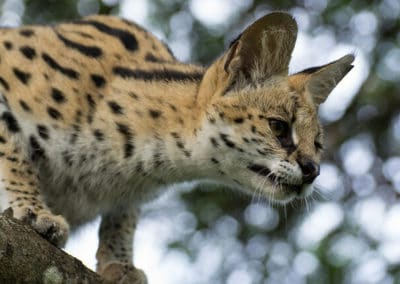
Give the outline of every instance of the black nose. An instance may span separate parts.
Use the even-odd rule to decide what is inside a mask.
[[[302,171],[303,177],[303,183],[307,184],[311,184],[319,174],[320,173],[320,169],[319,165],[315,162],[309,159],[302,159],[298,161],[300,167]]]

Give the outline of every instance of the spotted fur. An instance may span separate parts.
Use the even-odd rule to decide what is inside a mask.
[[[306,195],[317,174],[322,145],[322,130],[317,119],[317,107],[350,69],[353,56],[348,55],[330,64],[288,76],[287,71],[297,32],[296,21],[286,13],[273,13],[262,18],[248,27],[223,55],[207,68],[178,62],[165,44],[135,24],[112,16],[91,16],[78,21],[50,26],[33,26],[0,30],[0,151],[1,195],[3,204],[13,209],[15,217],[26,221],[45,237],[58,246],[65,244],[70,227],[75,228],[101,214],[100,243],[97,255],[99,272],[108,280],[145,283],[145,275],[132,266],[132,239],[139,209],[144,202],[160,194],[166,185],[183,181],[207,179],[279,202],[284,202]]]

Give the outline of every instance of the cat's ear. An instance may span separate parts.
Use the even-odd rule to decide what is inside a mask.
[[[311,68],[305,70],[299,73],[309,74],[305,82],[305,87],[307,91],[311,94],[314,101],[317,105],[323,103],[331,92],[336,86],[353,67],[352,63],[354,60],[354,55],[349,54],[337,60],[323,66]]]
[[[276,12],[267,15],[261,18],[249,26],[244,31],[231,45],[224,57],[224,71],[228,73],[231,78],[236,81],[246,81],[246,83],[257,81],[264,81],[274,75],[288,75],[288,67],[292,51],[294,47],[297,35],[297,23],[291,15],[281,12]]]

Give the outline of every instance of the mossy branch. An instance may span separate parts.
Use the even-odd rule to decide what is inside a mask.
[[[13,218],[8,213],[0,214],[0,283],[55,283],[105,283],[100,276],[83,265],[80,261],[64,252],[47,241],[34,231],[32,228]]]

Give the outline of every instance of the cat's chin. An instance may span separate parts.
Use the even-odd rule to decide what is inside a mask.
[[[259,189],[254,189],[253,195],[258,195],[255,197],[265,199],[267,202],[278,205],[285,205],[295,200],[305,199],[312,194],[314,188],[312,184],[305,184],[301,185],[295,184],[289,184],[273,182],[268,182],[262,189],[258,188]]]
[[[272,194],[272,195],[269,199],[274,203],[278,204],[283,205],[287,204],[295,200],[300,200],[305,199],[312,194],[313,190],[314,189],[312,184],[298,185],[288,185],[282,184],[278,190],[279,191],[281,191],[280,194]]]

